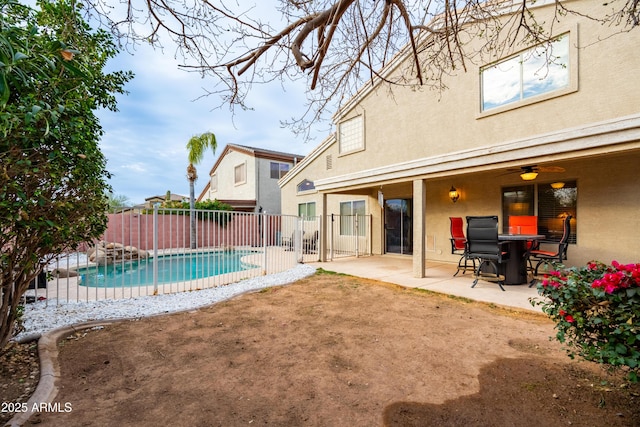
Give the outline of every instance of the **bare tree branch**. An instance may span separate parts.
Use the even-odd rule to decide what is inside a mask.
[[[381,79],[391,85],[412,85],[444,88],[443,77],[460,69],[467,71],[467,63],[482,63],[484,58],[506,52],[518,43],[535,43],[549,39],[555,24],[565,15],[574,14],[619,28],[620,33],[640,27],[640,0],[615,0],[602,5],[602,13],[596,17],[581,11],[579,1],[555,1],[556,17],[552,22],[538,22],[534,11],[540,4],[525,0],[416,0],[264,0],[252,7],[241,6],[241,0],[121,0],[118,6],[111,0],[80,0],[86,5],[85,10],[113,32],[127,46],[147,42],[162,49],[162,43],[174,42],[183,69],[199,73],[210,78],[211,86],[206,95],[216,94],[230,107],[247,108],[246,99],[253,85],[279,81],[285,86],[286,82],[304,79],[308,88],[308,108],[299,120],[316,121],[329,110],[335,111],[337,104],[353,95],[367,81]],[[379,72],[402,52],[413,60],[405,73],[390,77]],[[484,42],[480,50],[468,47],[471,40]]]

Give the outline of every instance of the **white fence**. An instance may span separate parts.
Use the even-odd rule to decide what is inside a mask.
[[[285,271],[301,263],[321,260],[321,218],[219,211],[195,211],[193,218],[189,209],[165,209],[156,207],[152,210],[139,212],[123,210],[115,214],[109,214],[108,227],[101,239],[84,244],[75,252],[62,254],[46,266],[27,294],[28,299],[44,298],[57,304],[66,302],[124,298],[196,290],[220,286],[257,276]],[[371,253],[371,216],[331,216],[327,220],[325,259],[330,260],[336,257],[367,255]]]
[[[192,223],[190,211],[181,209],[165,209],[156,207],[152,210],[140,212],[122,210],[116,214],[109,214],[108,228],[100,240],[83,244],[76,252],[61,254],[44,268],[27,293],[27,299],[44,298],[57,304],[66,302],[124,298],[211,288],[266,274],[271,274],[287,270],[302,262],[318,260],[318,239],[287,239],[288,230],[300,230],[300,218],[288,216],[220,211],[195,211]]]
[[[371,244],[371,223],[372,219],[371,215],[337,215],[331,214],[327,216],[327,259],[331,260],[335,258],[342,257],[362,256],[371,255],[372,251]]]

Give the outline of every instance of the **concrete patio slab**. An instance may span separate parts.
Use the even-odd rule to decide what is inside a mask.
[[[408,256],[386,255],[373,255],[375,256],[339,258],[326,262],[315,262],[310,264],[318,268],[345,274],[382,281],[412,288],[418,288],[504,306],[532,311],[541,312],[540,308],[532,306],[529,299],[538,297],[536,286],[529,288],[528,284],[518,285],[505,285],[505,291],[500,290],[497,284],[480,280],[474,288],[470,288],[474,279],[471,271],[465,274],[459,273],[456,277],[452,276],[456,271],[456,264],[441,262],[426,261],[425,278],[413,278],[412,259]]]

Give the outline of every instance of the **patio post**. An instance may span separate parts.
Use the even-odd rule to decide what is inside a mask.
[[[425,217],[426,211],[426,187],[425,180],[419,179],[413,180],[413,207],[414,211],[413,216],[413,276],[417,278],[424,278],[426,265],[425,261],[426,249]]]
[[[326,206],[327,198],[326,193],[322,193],[320,200],[320,206],[319,212],[320,222],[319,245],[318,251],[319,255],[319,261],[323,262],[327,262],[327,244],[328,246],[327,233],[328,230],[327,225],[327,210]],[[331,228],[331,232],[333,231]]]

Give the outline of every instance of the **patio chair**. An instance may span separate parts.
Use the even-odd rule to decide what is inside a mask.
[[[518,215],[516,216],[509,216],[509,234],[538,234],[538,216],[530,216]],[[534,269],[529,257],[529,251],[539,248],[539,243],[535,240],[527,240],[526,245],[527,253],[526,251],[525,256],[527,263],[527,270],[532,273]]]
[[[302,231],[293,231],[290,237],[286,236],[287,237],[282,237],[281,245],[285,247],[285,251],[293,251],[296,246],[297,243],[299,246],[302,240],[301,235]]]
[[[518,215],[513,215],[509,217],[509,229],[510,233],[517,234],[538,234],[538,216]],[[512,230],[517,228],[517,231]]]
[[[537,262],[533,272],[533,278],[530,283],[529,287],[532,287],[539,279],[539,269],[542,265],[551,266],[555,264],[562,264],[563,261],[567,259],[568,244],[571,231],[571,227],[570,222],[572,218],[572,215],[567,215],[563,222],[563,233],[560,241],[546,241],[544,240],[538,241],[538,247],[529,251],[528,250],[529,259],[532,259]],[[555,247],[551,250],[546,250],[541,247],[544,246],[548,246],[552,245]]]
[[[314,233],[309,233],[305,232],[303,236],[302,242],[303,252],[304,254],[308,254],[316,252],[317,248],[317,244],[319,235],[319,231],[317,229]]]
[[[454,275],[454,278],[461,270],[463,273],[472,268],[475,272],[475,259],[468,257],[467,242],[463,229],[463,219],[460,217],[449,217],[450,221],[451,243],[451,253],[457,255],[461,255],[458,263],[457,270]],[[473,266],[468,266],[469,262],[471,262]]]
[[[509,242],[500,242],[498,238],[498,216],[467,216],[467,249],[469,258],[478,260],[479,264],[474,273],[475,280],[472,285],[474,288],[480,279],[497,283],[502,291],[504,291],[505,276],[500,272],[504,270],[500,266],[507,260],[508,254],[504,249],[504,245]]]

